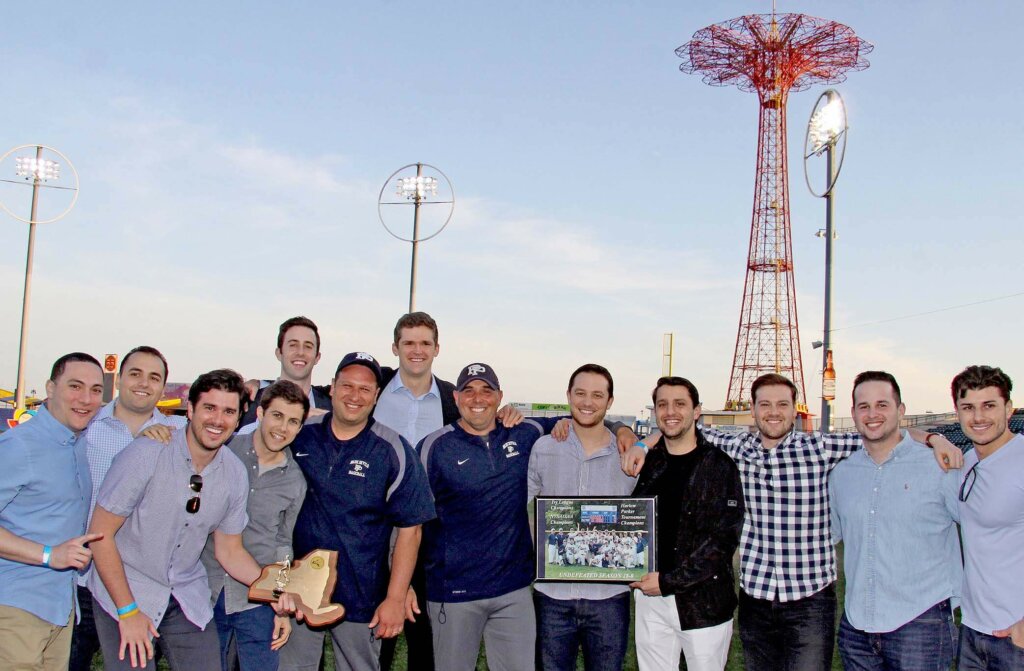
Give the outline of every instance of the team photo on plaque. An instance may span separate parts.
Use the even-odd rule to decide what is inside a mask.
[[[535,512],[538,581],[604,582],[628,583],[640,580],[646,574],[656,570],[655,498],[605,497],[537,497]]]

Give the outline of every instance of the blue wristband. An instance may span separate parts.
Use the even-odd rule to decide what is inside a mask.
[[[52,549],[50,545],[44,545],[43,550],[42,561],[42,565],[49,568]]]
[[[118,608],[116,612],[117,612],[118,616],[123,616],[138,608],[136,602],[133,601],[129,604],[121,608]]]

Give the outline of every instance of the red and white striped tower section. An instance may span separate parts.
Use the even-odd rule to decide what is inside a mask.
[[[749,15],[703,28],[675,52],[685,62],[679,66],[684,73],[701,73],[705,83],[716,86],[736,85],[743,91],[757,92],[760,104],[756,176],[746,276],[726,409],[741,410],[749,408],[751,383],[761,374],[773,372],[788,376],[798,387],[801,405],[806,403],[800,346],[791,243],[786,130],[786,105],[789,92],[805,90],[815,83],[836,83],[845,80],[847,70],[862,70],[869,66],[864,56],[874,48],[845,24],[800,14]]]

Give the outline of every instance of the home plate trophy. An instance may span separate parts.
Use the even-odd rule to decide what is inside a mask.
[[[293,562],[287,556],[284,561],[264,567],[260,576],[249,588],[249,600],[261,602],[275,602],[285,591],[297,598],[297,607],[303,614],[308,624],[315,627],[333,624],[344,616],[344,606],[330,602],[337,580],[337,551],[318,549]]]

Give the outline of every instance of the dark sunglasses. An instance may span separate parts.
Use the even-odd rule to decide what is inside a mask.
[[[965,476],[959,491],[959,502],[966,502],[969,496],[972,491],[977,479],[977,469],[980,461],[974,464],[969,470]]]
[[[196,495],[190,498],[185,505],[186,512],[193,514],[197,513],[200,508],[201,500],[199,495],[203,486],[203,480],[201,475],[195,474],[190,476],[189,487]]]

